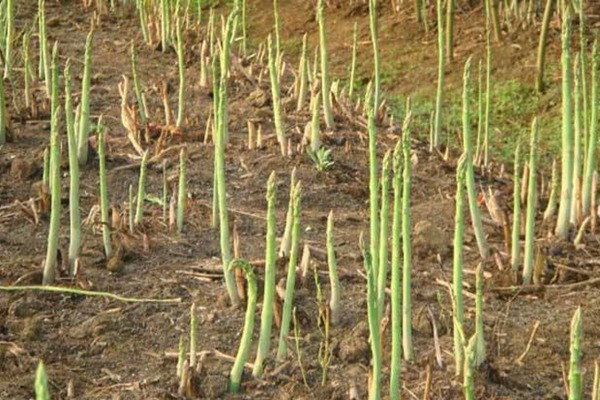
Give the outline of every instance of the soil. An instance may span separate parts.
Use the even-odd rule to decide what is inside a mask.
[[[329,293],[325,247],[326,218],[331,209],[335,216],[335,245],[342,286],[342,319],[330,332],[331,356],[324,385],[319,350],[324,339],[319,328],[319,309],[313,277],[298,282],[296,295],[301,363],[307,379],[304,385],[293,338],[288,360],[278,365],[269,357],[264,376],[256,380],[245,372],[242,395],[226,394],[227,378],[239,343],[245,310],[228,306],[220,268],[218,230],[211,226],[213,146],[203,141],[207,118],[212,112],[212,92],[198,85],[200,41],[195,30],[186,33],[186,120],[183,128],[168,135],[164,145],[170,192],[177,186],[178,150],[186,149],[188,198],[184,228],[179,236],[170,231],[162,216],[162,206],[146,202],[144,227],[132,234],[116,229],[113,241],[121,256],[116,272],[107,271],[98,216],[91,211],[98,202],[98,163],[92,138],[92,158],[81,177],[82,217],[92,216],[85,226],[80,272],[76,283],[62,277],[59,283],[136,298],[181,300],[173,303],[132,303],[109,298],[34,291],[0,292],[0,399],[32,399],[35,370],[39,359],[47,365],[52,399],[177,399],[176,353],[180,334],[188,331],[190,305],[196,303],[201,363],[190,386],[193,398],[220,399],[333,399],[366,398],[370,360],[363,261],[358,243],[361,232],[368,233],[368,157],[365,130],[338,113],[335,131],[325,133],[323,141],[332,151],[334,166],[320,173],[303,152],[282,158],[274,140],[268,81],[252,82],[234,68],[229,88],[230,142],[227,151],[228,210],[240,238],[239,255],[252,261],[260,280],[264,263],[266,183],[271,170],[277,173],[277,236],[283,233],[292,167],[303,184],[302,215],[302,242],[309,245],[325,299]],[[600,332],[598,240],[590,235],[580,248],[540,239],[543,287],[532,290],[503,290],[512,284],[501,228],[494,225],[484,207],[488,240],[497,253],[495,261],[487,262],[484,325],[488,359],[476,375],[477,399],[565,399],[570,320],[578,304],[584,308],[584,374],[586,393],[590,391]],[[446,162],[417,139],[412,141],[413,168],[411,200],[414,249],[412,298],[415,361],[402,365],[403,398],[462,399],[462,382],[454,373],[451,302],[447,285],[451,282],[456,152]],[[144,45],[137,16],[127,11],[101,15],[94,39],[91,111],[94,124],[101,115],[108,130],[108,193],[123,222],[127,216],[129,186],[137,187],[139,158],[127,140],[121,121],[119,87],[122,75],[130,76],[130,45],[133,40],[138,56],[138,75],[147,96],[151,123],[165,125],[158,87],[166,81],[172,108],[176,107],[178,80],[176,54]],[[49,117],[43,106],[43,88],[38,89],[40,112],[35,117],[22,108],[21,70],[16,69],[17,81],[9,86],[12,141],[0,149],[0,285],[38,284],[47,243],[48,215],[42,212],[37,223],[27,202],[40,196],[43,151],[49,142]],[[385,69],[403,71],[385,85],[390,92],[411,91],[435,85],[435,32],[425,35],[409,14],[393,14],[385,4],[381,12],[382,52]],[[46,3],[50,42],[58,41],[62,65],[70,57],[74,71],[75,92],[79,97],[84,43],[92,13],[76,1]],[[330,52],[334,74],[345,73],[353,20],[361,17],[361,65],[368,63],[369,51],[365,6],[349,7],[344,4],[328,8]],[[531,82],[536,32],[521,31],[495,47],[497,76],[508,76],[524,65],[523,80]],[[460,81],[462,61],[483,43],[482,10],[465,8],[457,17],[457,61],[447,70],[450,87]],[[293,0],[281,7],[282,35],[287,44],[307,29],[313,42],[317,34],[308,3]],[[479,259],[471,227],[465,233],[466,332],[474,332],[474,271]],[[249,2],[249,35],[262,41],[271,25],[271,1]],[[68,173],[66,139],[62,134],[62,207],[60,249],[64,259],[68,249]],[[497,189],[508,210],[512,193],[511,177],[494,171],[477,176],[480,184]],[[310,114],[288,110],[285,120],[294,145],[299,143]],[[158,162],[149,165],[146,193],[162,197],[162,165]],[[247,119],[261,125],[265,139],[263,148],[247,150]],[[33,2],[18,2],[17,27],[19,31],[32,22],[37,10]],[[378,142],[380,156],[395,146],[399,133],[381,126]],[[384,389],[389,377],[389,325],[384,332]],[[548,59],[556,63],[556,41],[552,41]],[[278,278],[285,275],[286,260],[279,260]],[[262,66],[242,59],[257,75]],[[544,238],[550,228],[538,226],[538,237]],[[538,328],[524,357],[533,327],[538,322]],[[436,342],[441,347],[440,363],[436,362]]]

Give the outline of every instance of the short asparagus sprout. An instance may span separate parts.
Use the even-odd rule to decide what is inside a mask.
[[[196,351],[197,347],[197,327],[196,304],[192,303],[190,310],[190,349],[189,364],[191,369],[195,368],[197,361],[197,355]]]
[[[334,225],[333,210],[329,214],[327,222],[327,258],[331,290],[329,308],[330,306],[330,321],[332,325],[337,325],[340,320],[340,311],[341,287],[338,274],[333,231]]]
[[[536,206],[537,192],[536,167],[537,157],[536,152],[538,132],[538,122],[536,117],[532,122],[531,135],[530,158],[529,164],[530,168],[528,188],[526,220],[526,231],[524,253],[523,276],[523,285],[529,285],[533,274],[535,259],[535,247],[534,243],[535,237],[535,224]]]
[[[303,44],[300,61],[299,70],[299,75],[297,91],[297,111],[302,110],[306,101],[308,94],[308,85],[309,87],[308,78],[309,70],[307,51],[308,44],[307,43],[308,37],[306,32],[303,37]]]
[[[582,399],[582,391],[583,387],[582,382],[582,341],[583,331],[582,322],[581,307],[578,307],[574,314],[571,324],[570,341],[570,365],[568,381],[569,379],[569,400],[578,400]]]
[[[292,237],[293,215],[294,195],[296,188],[296,168],[294,167],[291,174],[290,183],[290,191],[287,214],[286,215],[286,223],[283,236],[281,240],[279,255],[281,257],[289,255],[292,244]]]
[[[242,269],[246,277],[247,283],[247,305],[243,330],[237,355],[229,377],[228,390],[235,393],[240,391],[241,387],[241,380],[245,362],[248,358],[252,342],[252,334],[254,326],[256,302],[257,302],[257,287],[254,273],[250,264],[242,260],[231,260],[230,268],[238,267]]]
[[[47,146],[44,150],[43,157],[43,173],[42,182],[45,187],[49,188],[49,184],[50,164],[50,156],[49,149]]]
[[[137,226],[141,225],[142,223],[144,211],[145,189],[146,171],[147,167],[148,151],[146,150],[143,155],[141,160],[139,180],[138,184],[137,201],[134,223]]]
[[[100,200],[101,220],[105,253],[106,258],[109,259],[112,254],[111,231],[108,208],[109,208],[109,203],[107,187],[107,174],[105,162],[105,134],[100,130],[98,133],[98,150],[100,169],[99,167],[100,195]]]
[[[48,386],[48,379],[44,363],[40,361],[37,368],[36,372],[35,385],[35,390],[36,400],[50,400],[50,396]]]
[[[311,152],[316,153],[321,148],[319,115],[320,105],[320,101],[319,92],[317,92],[313,98],[311,110],[312,116],[311,121],[311,125],[310,148]]]
[[[558,166],[556,161],[554,158],[552,165],[551,189],[547,206],[546,211],[545,209],[543,220],[546,221],[553,217],[556,212],[557,206],[557,199],[559,187],[559,183]]]
[[[272,98],[275,128],[277,139],[280,145],[282,155],[287,155],[287,140],[283,118],[283,114],[281,106],[279,74],[278,74],[276,58],[277,53],[273,42],[271,36],[268,36],[268,42],[269,70],[270,74]]]
[[[301,202],[302,189],[300,181],[294,187],[291,196],[292,215],[291,230],[291,245],[286,282],[285,295],[281,320],[281,327],[277,355],[277,361],[282,362],[287,355],[288,348],[286,341],[288,335],[292,311],[296,276],[296,270],[299,251],[300,222]]]
[[[276,231],[275,200],[276,191],[275,182],[276,177],[275,172],[272,172],[268,180],[267,187],[267,201],[268,205],[267,218],[266,253],[264,291],[259,342],[257,354],[252,373],[254,377],[258,377],[262,375],[263,371],[263,363],[269,352],[270,344],[270,337],[272,328],[273,312],[273,307],[275,296],[275,286],[276,240],[275,241]]]
[[[184,218],[186,203],[187,194],[186,183],[186,163],[184,150],[182,149],[180,153],[179,183],[178,188],[177,215],[176,225],[177,227],[177,233],[181,234],[183,227]]]
[[[181,378],[183,374],[183,369],[187,358],[186,355],[186,346],[185,337],[183,333],[180,336],[178,347],[178,351],[177,374],[177,378]]]

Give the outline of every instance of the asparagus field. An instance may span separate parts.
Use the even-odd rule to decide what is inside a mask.
[[[0,399],[349,399],[469,399],[600,399],[600,245],[598,191],[598,89],[600,6],[588,0],[123,0],[0,0],[0,297]]]

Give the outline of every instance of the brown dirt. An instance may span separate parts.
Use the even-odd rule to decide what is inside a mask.
[[[169,233],[163,222],[159,206],[147,204],[145,232],[119,238],[126,249],[120,274],[107,273],[98,224],[85,227],[82,263],[85,279],[94,289],[142,298],[181,298],[183,302],[171,305],[127,303],[103,298],[33,292],[1,293],[0,301],[0,399],[32,399],[34,374],[38,359],[46,362],[53,399],[65,399],[72,384],[75,399],[177,399],[176,361],[164,354],[176,350],[180,332],[187,331],[190,303],[195,302],[199,309],[198,350],[235,355],[243,322],[244,310],[228,308],[219,272],[218,231],[210,226],[212,190],[212,145],[202,144],[206,118],[211,113],[212,93],[197,86],[199,42],[193,33],[188,35],[187,124],[181,135],[172,137],[166,147],[184,145],[189,158],[187,172],[189,195],[184,231],[180,237]],[[317,358],[321,337],[316,325],[318,314],[313,280],[300,284],[296,295],[301,335],[302,359],[309,387],[304,387],[295,352],[279,369],[270,358],[263,379],[246,377],[242,396],[224,393],[231,362],[207,354],[195,382],[199,398],[298,399],[347,399],[351,390],[366,398],[369,357],[365,289],[358,243],[360,231],[368,231],[368,155],[361,134],[340,116],[337,130],[323,139],[333,151],[334,167],[320,174],[303,153],[283,159],[271,139],[264,149],[249,151],[245,148],[246,118],[260,119],[266,135],[272,131],[269,106],[257,108],[246,100],[255,87],[234,72],[230,88],[231,143],[227,155],[229,207],[241,238],[241,255],[251,260],[264,259],[265,211],[265,185],[270,171],[277,171],[278,231],[282,233],[289,190],[289,172],[295,166],[305,191],[302,206],[303,242],[311,245],[325,295],[328,291],[324,252],[326,215],[334,209],[336,246],[343,289],[343,321],[331,331],[332,357],[325,386],[321,386],[322,370]],[[563,372],[568,359],[569,321],[578,303],[583,306],[586,389],[590,390],[600,319],[597,303],[598,287],[582,285],[573,289],[565,285],[599,276],[592,261],[600,253],[596,241],[591,239],[585,249],[559,248],[552,243],[540,242],[548,253],[544,278],[550,286],[545,290],[522,294],[498,292],[497,286],[506,286],[506,272],[489,263],[485,307],[485,334],[488,345],[488,360],[477,376],[478,399],[565,399]],[[461,399],[463,386],[454,375],[451,327],[451,303],[444,282],[451,282],[455,179],[454,165],[428,153],[423,143],[413,141],[414,156],[412,225],[415,229],[415,253],[413,263],[413,303],[415,363],[403,365],[403,397],[423,398],[427,368],[431,366],[430,399]],[[137,18],[128,14],[114,17],[103,15],[94,40],[92,111],[94,121],[102,114],[109,129],[109,197],[120,210],[125,210],[129,184],[137,183],[138,173],[126,156],[132,152],[120,122],[120,100],[117,88],[121,75],[130,73],[129,52],[130,39],[137,43],[139,75],[147,94],[152,122],[163,123],[160,97],[152,87],[164,79],[175,89],[178,85],[175,53],[165,54],[143,46]],[[47,114],[32,118],[11,107],[13,140],[0,151],[0,283],[6,286],[41,268],[45,253],[48,216],[33,224],[15,203],[39,194],[32,185],[41,179],[41,154],[48,143],[49,123]],[[419,28],[408,16],[403,14],[381,17],[384,65],[404,71],[388,87],[411,91],[435,81],[435,37],[429,33],[426,50]],[[80,85],[84,39],[91,15],[79,2],[47,3],[50,39],[59,41],[62,62],[72,57],[77,93]],[[354,16],[362,16],[361,59],[369,57],[364,6],[351,11],[345,8],[330,10],[332,63],[336,73],[343,73]],[[498,47],[497,68],[501,77],[518,66],[531,65],[534,34],[519,34],[520,50],[508,43]],[[308,29],[314,41],[316,27],[303,1],[292,0],[290,6],[282,7],[283,37],[289,38]],[[458,14],[459,61],[471,52],[483,31],[474,32],[473,16],[481,16],[480,8]],[[98,170],[96,157],[82,173],[82,214],[85,218],[97,200]],[[251,34],[262,39],[270,22],[270,1],[263,0],[250,3]],[[478,259],[471,229],[466,230],[466,291],[474,292],[473,270]],[[68,247],[68,168],[63,161],[62,255]],[[149,167],[147,192],[159,196],[163,177],[159,165]],[[443,367],[435,366],[433,333],[428,309],[435,318],[442,354]],[[22,28],[36,14],[34,5],[18,4],[18,28]],[[481,183],[493,186],[511,197],[510,178],[481,178]],[[498,251],[503,251],[502,230],[487,224],[490,242]],[[523,364],[514,362],[525,349],[535,320],[541,324]],[[392,148],[398,136],[381,130],[379,152]],[[306,114],[287,116],[289,133],[309,121]],[[176,186],[177,150],[168,157],[170,187]],[[384,383],[389,376],[389,328],[384,335]],[[467,332],[473,332],[474,302],[466,298]],[[578,269],[579,275],[559,274],[561,264]],[[450,84],[458,82],[459,73],[449,68]],[[176,105],[176,90],[171,90],[171,104]],[[37,283],[39,276],[31,276],[26,282]],[[531,79],[531,67],[523,79]],[[267,81],[260,85],[268,94]],[[499,254],[506,267],[506,254]],[[66,161],[66,139],[62,158]],[[296,144],[301,138],[292,132]]]

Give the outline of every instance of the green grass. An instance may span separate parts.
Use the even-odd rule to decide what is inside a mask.
[[[548,165],[549,170],[551,157],[557,157],[560,153],[560,130],[561,122],[560,117],[559,100],[552,103],[552,99],[557,99],[552,87],[542,98],[536,94],[533,84],[525,83],[515,79],[493,83],[492,98],[493,104],[491,124],[492,132],[490,147],[491,158],[497,162],[511,164],[516,144],[528,138],[531,119],[539,112],[541,116],[540,125],[541,139],[539,145],[539,154],[542,161],[541,166]],[[413,127],[416,137],[423,140],[429,140],[430,114],[434,108],[435,96],[432,86],[410,95],[413,101]],[[458,91],[454,88],[447,88],[443,110],[443,143],[445,144],[449,132],[451,146],[457,146],[458,133],[460,129],[460,97]],[[396,117],[396,121],[401,121],[404,116],[404,105],[407,98],[403,95],[388,96],[388,101]],[[477,95],[473,89],[470,97],[472,101],[472,107],[476,107]],[[477,117],[473,114],[472,119],[473,128],[477,127]],[[540,104],[550,105],[547,110],[543,110]]]

